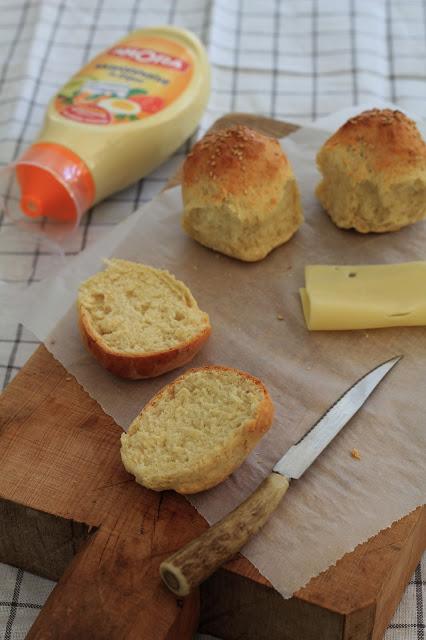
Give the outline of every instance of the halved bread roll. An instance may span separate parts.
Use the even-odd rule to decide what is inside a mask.
[[[271,426],[273,414],[273,406],[270,396],[260,380],[239,370],[216,366],[189,370],[159,391],[143,409],[130,426],[128,433],[121,436],[121,457],[126,470],[135,476],[136,482],[156,491],[171,489],[184,494],[195,493],[215,486],[240,466],[251,450],[262,436]]]
[[[84,281],[79,289],[78,304],[80,330],[85,345],[103,367],[121,377],[135,379],[155,377],[188,363],[208,339],[211,329],[208,315],[199,309],[196,301],[187,287],[167,271],[120,259],[107,260],[107,268]]]

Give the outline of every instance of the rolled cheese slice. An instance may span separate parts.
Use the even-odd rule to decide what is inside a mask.
[[[379,265],[347,266],[311,265],[305,267],[305,288],[299,289],[306,323],[309,330],[342,330],[405,326],[426,325],[426,262],[419,262]]]

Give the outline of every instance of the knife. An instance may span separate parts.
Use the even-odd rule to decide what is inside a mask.
[[[176,552],[160,565],[160,575],[167,587],[178,596],[186,596],[195,587],[211,575],[219,566],[227,561],[242,548],[249,538],[258,532],[278,505],[289,487],[291,480],[299,479],[326,447],[362,406],[376,387],[402,356],[398,356],[379,365],[361,378],[343,394],[297,443],[291,447],[277,463],[270,474],[243,503],[201,535]]]

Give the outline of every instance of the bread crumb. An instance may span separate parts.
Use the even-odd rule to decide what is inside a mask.
[[[361,456],[360,452],[357,448],[353,448],[351,451],[351,457],[358,460],[361,460]]]
[[[64,379],[67,381],[71,381],[72,379],[72,377],[70,376],[68,376]]]
[[[278,314],[277,317],[277,319],[281,321],[284,320],[284,316],[280,314]]]

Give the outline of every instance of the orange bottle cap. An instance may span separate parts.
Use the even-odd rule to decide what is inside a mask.
[[[28,148],[15,165],[16,176],[20,187],[21,193],[20,205],[23,213],[30,218],[45,217],[51,220],[71,224],[74,228],[78,223],[83,213],[93,204],[95,193],[95,186],[91,173],[80,157],[68,148],[62,145],[54,143],[37,143]]]

